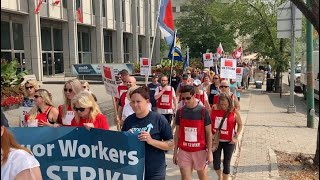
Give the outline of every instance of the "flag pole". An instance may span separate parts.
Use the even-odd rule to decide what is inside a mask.
[[[156,19],[155,26],[155,30],[154,37],[153,39],[151,48],[150,53],[150,63],[152,60],[153,52],[156,36],[157,32],[158,24],[160,13],[161,4],[162,0],[159,0],[158,9],[157,17]],[[147,74],[145,77],[145,83],[146,85],[148,84],[149,70]],[[151,67],[151,64],[150,65]]]
[[[174,35],[173,43],[173,47],[171,53],[172,55],[171,62],[170,77],[170,84],[171,86],[172,78],[173,68],[174,54],[176,46],[176,38],[177,30],[175,30]]]

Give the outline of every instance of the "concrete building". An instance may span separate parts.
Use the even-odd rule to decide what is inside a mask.
[[[42,0],[40,12],[36,15],[35,10],[38,4],[39,0],[1,0],[1,58],[9,60],[16,58],[20,61],[21,68],[27,69],[41,81],[44,76],[50,76],[60,74],[71,75],[72,64],[91,64],[137,62],[140,57],[150,57],[150,53],[153,39],[156,31],[155,28],[156,15],[158,8],[158,1],[152,0],[61,0],[58,5],[53,4],[58,0]],[[158,29],[153,52],[152,59],[153,65],[160,60],[160,32]],[[80,7],[83,23],[79,22],[77,10]]]

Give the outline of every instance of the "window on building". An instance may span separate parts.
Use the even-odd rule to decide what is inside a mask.
[[[124,55],[124,61],[125,63],[129,62],[130,53],[129,52],[129,41],[128,37],[123,36],[125,37],[123,37],[123,41]]]
[[[69,0],[62,0],[63,7],[66,8],[67,8],[67,1]]]
[[[11,49],[10,36],[10,26],[9,22],[7,22],[1,21],[1,50],[6,49],[8,50]]]
[[[105,0],[102,0],[102,16],[105,17],[106,17],[106,13]]]
[[[138,37],[138,44],[139,56],[141,59],[142,55],[143,43],[143,39],[140,37]]]
[[[81,5],[81,0],[76,0],[76,9],[78,9]]]
[[[121,1],[122,5],[122,22],[125,22],[125,14],[126,16],[125,8],[126,10],[125,5],[125,0],[123,0]]]
[[[52,46],[51,41],[51,31],[50,27],[41,27],[41,37],[42,51],[51,51],[52,49],[51,44]]]
[[[176,7],[172,7],[172,11],[175,12],[176,12]]]
[[[111,33],[110,33],[106,31],[104,31],[104,45],[105,61],[107,63],[112,63],[113,61],[112,46],[112,37]]]
[[[92,55],[91,50],[90,32],[86,32],[80,31],[78,33],[78,44],[79,50],[78,48],[79,56],[79,63],[87,64],[91,64],[92,62],[92,58],[91,60]]]
[[[63,51],[63,45],[62,30],[60,29],[53,29],[54,45],[54,51]]]
[[[95,11],[95,0],[93,0],[91,1],[92,5],[92,14],[95,15],[96,14]]]
[[[140,26],[140,8],[141,7],[137,6],[137,18],[136,16],[137,20],[137,25]]]
[[[23,32],[22,24],[16,23],[12,23],[13,28],[13,32],[14,48],[16,50],[22,50],[24,49]]]

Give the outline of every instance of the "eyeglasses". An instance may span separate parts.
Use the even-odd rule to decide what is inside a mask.
[[[218,86],[221,88],[228,88],[230,86]]]
[[[212,78],[215,79],[220,79],[218,78]]]
[[[183,97],[180,99],[185,100],[190,100],[192,98],[190,97]]]
[[[160,80],[163,81],[169,81],[167,80]]]
[[[35,87],[33,86],[28,86],[30,87],[25,87],[25,89],[33,89]]]
[[[70,93],[74,91],[72,89],[68,89],[66,88],[65,87],[64,92],[69,92]]]
[[[42,97],[38,95],[34,95],[34,98],[37,99],[38,97]]]
[[[73,107],[74,110],[77,111],[83,112],[85,109],[86,108],[79,107],[81,108]]]

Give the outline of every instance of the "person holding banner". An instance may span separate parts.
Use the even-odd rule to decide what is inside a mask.
[[[31,180],[42,180],[42,176],[39,163],[33,155],[30,150],[22,146],[17,143],[14,137],[5,126],[5,121],[2,115],[1,118],[1,179],[4,180]]]
[[[108,120],[107,120],[106,116],[102,114],[100,110],[98,105],[91,94],[92,93],[90,93],[86,91],[83,91],[78,94],[74,96],[71,103],[74,111],[74,116],[75,116],[71,122],[71,126],[75,126],[86,127],[89,131],[90,129],[91,128],[97,128],[107,130],[109,130]]]
[[[168,123],[164,116],[150,110],[148,106],[150,98],[146,87],[140,87],[130,93],[130,97],[131,101],[130,104],[132,108],[135,113],[129,116],[125,121],[122,128],[122,131],[128,131],[132,133],[137,133],[140,140],[146,142],[145,151],[145,180],[165,180],[166,172],[166,168],[165,151],[172,150],[173,146],[173,138],[171,126]]]
[[[173,88],[173,87],[168,84],[168,78],[167,76],[163,76],[161,79],[161,86],[157,87],[156,90],[154,97],[157,102],[157,112],[165,116],[169,124],[171,125],[171,122],[177,106],[177,101],[175,92]]]
[[[217,144],[213,141],[214,150],[213,155],[214,163],[213,161],[215,171],[216,171],[219,180],[228,180],[230,175],[230,163],[234,149],[238,141],[238,137],[242,130],[243,126],[239,112],[235,110],[232,100],[231,96],[221,92],[219,100],[217,104],[217,109],[211,111],[212,127],[212,133],[215,134],[219,128],[221,134],[219,139],[219,143]],[[223,173],[221,170],[221,153],[223,150]],[[237,124],[237,131],[235,129]]]
[[[181,92],[182,100],[185,100],[185,106],[179,109],[176,114],[176,129],[174,139],[175,146],[174,147],[173,163],[179,166],[181,175],[183,180],[191,179],[193,169],[196,169],[199,179],[203,180],[208,179],[207,172],[207,167],[209,163],[213,161],[212,152],[212,143],[211,120],[208,111],[196,101],[195,94],[195,90],[193,86],[188,85],[183,88]]]
[[[37,89],[34,96],[34,101],[35,105],[28,113],[25,117],[26,122],[28,125],[28,127],[49,126],[56,126],[57,121],[59,113],[58,109],[53,105],[52,99],[52,95],[45,89]]]
[[[83,88],[81,83],[80,80],[76,79],[72,79],[65,82],[63,91],[64,103],[58,107],[59,111],[58,123],[64,126],[70,126],[71,124],[71,122],[74,117],[74,113],[71,105],[71,101],[73,97],[83,91]]]

